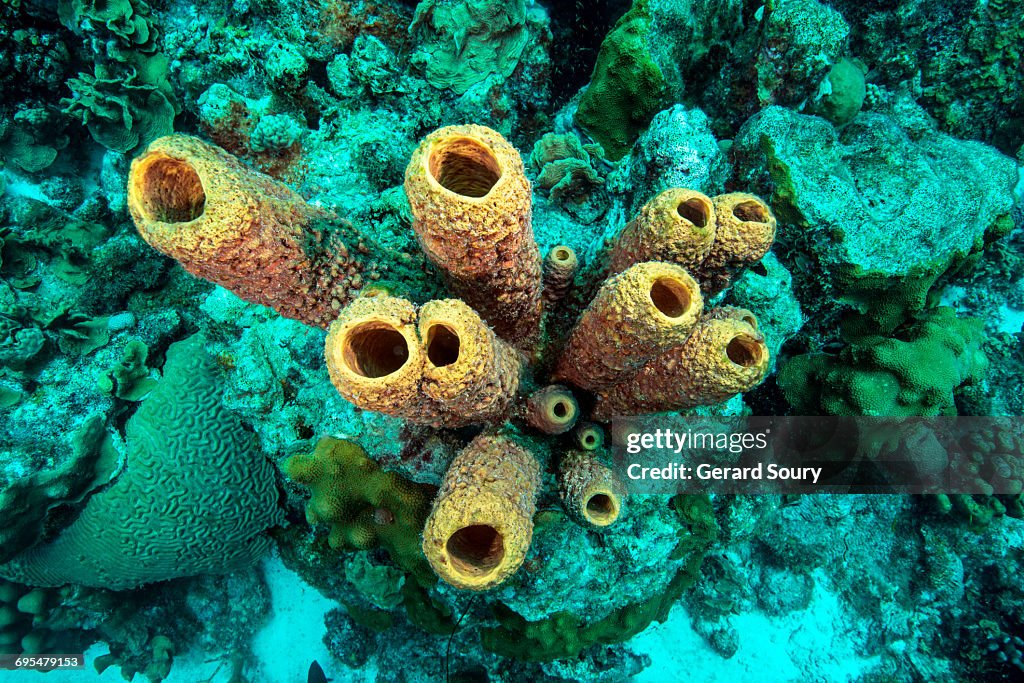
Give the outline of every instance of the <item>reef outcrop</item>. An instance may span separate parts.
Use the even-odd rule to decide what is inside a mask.
[[[543,268],[532,230],[532,197],[519,153],[497,132],[480,126],[456,126],[429,133],[413,154],[404,177],[415,237],[456,298],[415,302],[394,284],[365,285],[359,278],[369,267],[362,257],[344,261],[351,250],[323,248],[330,214],[208,144],[184,136],[157,141],[135,162],[129,181],[129,203],[140,233],[155,246],[182,260],[190,270],[310,324],[329,327],[324,349],[328,374],[339,394],[357,407],[432,428],[486,427],[450,462],[423,533],[423,553],[438,577],[458,588],[485,591],[509,579],[525,559],[532,537],[534,506],[541,487],[541,466],[560,452],[553,437],[570,432],[580,417],[606,421],[615,416],[682,409],[717,403],[760,382],[769,367],[769,353],[752,312],[726,307],[704,312],[702,290],[719,291],[735,273],[764,254],[774,237],[775,220],[765,203],[746,193],[709,197],[691,189],[669,188],[653,200],[624,228],[606,256],[582,267],[576,253],[565,245],[551,248]],[[603,431],[597,424],[583,423],[572,436],[582,450],[561,458],[561,494],[571,517],[588,528],[608,526],[623,513],[624,487],[602,460]],[[314,456],[293,458],[288,466],[294,479],[314,488],[309,521],[332,521],[329,480],[353,470],[345,448],[324,441]],[[353,541],[349,527],[333,526],[332,543],[368,547],[369,539]],[[333,259],[352,268],[316,270]],[[542,318],[546,302],[556,317]],[[346,243],[360,243],[354,230]]]

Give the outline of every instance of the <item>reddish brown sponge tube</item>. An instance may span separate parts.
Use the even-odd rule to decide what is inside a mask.
[[[310,205],[285,185],[250,169],[222,149],[189,135],[172,135],[155,140],[131,165],[128,182],[127,205],[140,235],[155,248],[179,261],[188,272],[223,286],[248,301],[270,306],[283,316],[325,328],[362,285],[364,266],[349,247],[356,241],[351,229],[324,211]]]

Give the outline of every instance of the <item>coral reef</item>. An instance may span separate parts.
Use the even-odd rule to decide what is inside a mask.
[[[686,188],[711,196],[722,193],[731,174],[731,168],[723,144],[716,139],[711,129],[711,121],[701,109],[676,104],[657,113],[646,130],[641,134],[629,157],[609,174],[608,184],[615,190],[632,195],[630,210],[634,212],[661,192],[674,188]]]
[[[938,120],[945,131],[960,138],[985,140],[1010,156],[1016,154],[1021,146],[1021,119],[1024,112],[1016,95],[1024,84],[1020,70],[1014,67],[1020,57],[1021,29],[1018,21],[1019,9],[1014,2],[972,0],[959,6],[930,7],[920,2],[903,3],[893,10],[872,3],[864,4],[841,2],[834,4],[851,22],[851,46],[873,69],[873,81],[893,89],[908,81],[916,82],[919,102]]]
[[[984,243],[1005,235],[1017,180],[1016,164],[988,147],[951,138],[926,127],[912,127],[907,120],[877,112],[865,113],[838,132],[825,120],[770,106],[751,118],[737,137],[733,152],[739,172],[746,185],[766,198],[781,223],[799,227],[780,240],[784,249],[798,250],[809,263],[800,271],[818,274],[808,286],[825,287],[820,316],[834,315],[836,303],[851,308],[884,333],[926,306],[927,295],[941,277],[980,250]],[[883,244],[902,244],[898,255],[878,247]]]
[[[526,1],[521,0],[505,3],[488,0],[428,0],[417,5],[410,30],[421,46],[411,61],[423,66],[427,82],[437,88],[450,88],[460,95],[493,73],[506,79],[516,67],[520,56],[531,34],[526,27]]]
[[[326,339],[327,369],[338,392],[356,406],[431,426],[500,425],[518,416],[540,433],[557,434],[572,428],[579,407],[573,394],[554,386],[528,396],[521,410],[514,407],[525,361],[482,321],[489,316],[498,333],[528,348],[540,341],[541,279],[539,251],[532,234],[530,196],[518,153],[495,132],[481,127],[448,128],[429,134],[414,153],[405,177],[419,244],[445,275],[450,286],[470,301],[434,300],[421,305],[385,293],[386,287],[371,287],[339,311]],[[606,420],[615,414],[679,409],[717,402],[760,381],[769,362],[752,313],[722,308],[706,317],[692,336],[703,306],[698,283],[679,265],[645,261],[605,280],[565,342],[554,376],[600,394],[595,414]],[[508,579],[523,562],[533,529],[529,519],[540,484],[535,460],[505,435],[478,437],[450,464],[424,534],[424,551],[438,575],[457,587],[486,590]],[[269,206],[259,224],[268,262],[285,262],[283,283],[308,266],[295,259],[309,253],[292,247],[310,227],[285,217],[313,213],[304,202],[272,182],[248,172],[223,152],[186,137],[158,141],[136,162],[129,183],[129,206],[143,236],[171,224],[170,238],[196,273],[194,247],[182,240],[176,228],[209,222],[208,231],[224,222],[208,207],[220,193],[193,169],[210,163],[233,170],[230,194],[240,206],[249,206],[248,193],[275,192],[281,203]],[[766,207],[751,195],[725,195],[723,221],[733,221],[708,272],[733,265],[747,253],[761,254],[774,231],[754,231],[771,217]],[[255,296],[250,282],[242,282],[239,294],[293,313],[307,301],[320,302],[315,286],[295,290],[277,285],[281,302]],[[215,256],[221,283],[229,286],[244,274],[231,259]],[[706,222],[715,208],[706,196],[690,193],[681,202],[698,201]],[[520,500],[507,521],[498,514],[509,500]],[[290,238],[273,243],[274,224],[281,224]],[[507,467],[517,477],[489,476],[488,469]],[[600,441],[592,430],[580,441],[593,450]],[[502,447],[519,455],[496,462],[493,455]],[[180,146],[192,155],[160,152],[161,145]],[[757,216],[736,210],[734,205],[759,209]],[[327,475],[297,475],[305,484]],[[677,196],[672,194],[671,213],[679,215]],[[681,389],[667,389],[682,372]],[[318,315],[305,315],[305,322],[322,322]],[[314,512],[311,520],[322,520],[328,513]],[[490,530],[486,537],[466,529]],[[304,296],[297,305],[285,296]]]
[[[1024,597],[1018,575],[1024,495],[1020,426],[986,417],[954,443],[941,443],[905,417],[1020,414],[1024,296],[1020,2],[980,0],[941,4],[794,0],[594,0],[257,1],[3,0],[0,4],[0,506],[0,575],[53,587],[0,581],[0,652],[86,652],[87,667],[167,680],[332,680],[647,681],[685,671],[694,679],[1014,680],[1020,673]],[[930,496],[663,496],[624,490],[617,417],[651,411],[684,412],[683,419],[806,414],[887,415],[891,426],[855,454],[865,469],[902,448],[922,479],[963,483],[965,493],[936,484]],[[682,288],[628,280],[647,271]]]

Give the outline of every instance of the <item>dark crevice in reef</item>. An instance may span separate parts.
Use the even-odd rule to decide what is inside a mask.
[[[544,0],[542,4],[549,14],[554,45],[550,56],[552,63],[552,92],[554,96],[553,108],[559,108],[590,80],[600,46],[604,38],[615,23],[631,7],[631,0]]]

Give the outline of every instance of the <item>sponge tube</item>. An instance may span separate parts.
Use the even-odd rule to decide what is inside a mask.
[[[660,354],[645,365],[634,377],[615,385],[600,393],[592,415],[597,420],[607,420],[615,417],[686,409],[701,405],[714,405],[737,393],[751,389],[763,379],[768,369],[769,353],[762,335],[751,322],[754,316],[744,309],[728,308],[709,311],[695,328],[685,343]]]
[[[364,265],[348,247],[358,239],[349,227],[324,211],[310,205],[283,184],[250,169],[223,150],[194,137],[177,134],[156,139],[132,163],[128,180],[127,205],[140,235],[153,247],[182,263],[188,272],[223,286],[247,301],[269,306],[283,316],[325,328],[362,285]]]
[[[506,437],[484,434],[475,438],[451,463],[423,532],[423,551],[437,575],[456,588],[479,591],[495,587],[511,577],[522,563],[532,539],[533,519],[540,482],[539,465],[531,454]]]
[[[532,230],[531,189],[519,154],[499,133],[483,126],[468,125],[442,128],[428,135],[415,151],[406,172],[405,187],[414,217],[413,228],[427,257],[444,273],[451,291],[479,312],[501,338],[525,347],[538,335],[541,312],[541,260]]]
[[[626,378],[659,353],[683,342],[691,332],[701,313],[703,302],[697,283],[678,265],[652,262],[637,264],[606,281],[574,327],[556,369],[555,376],[585,389],[595,391],[608,387]]]

